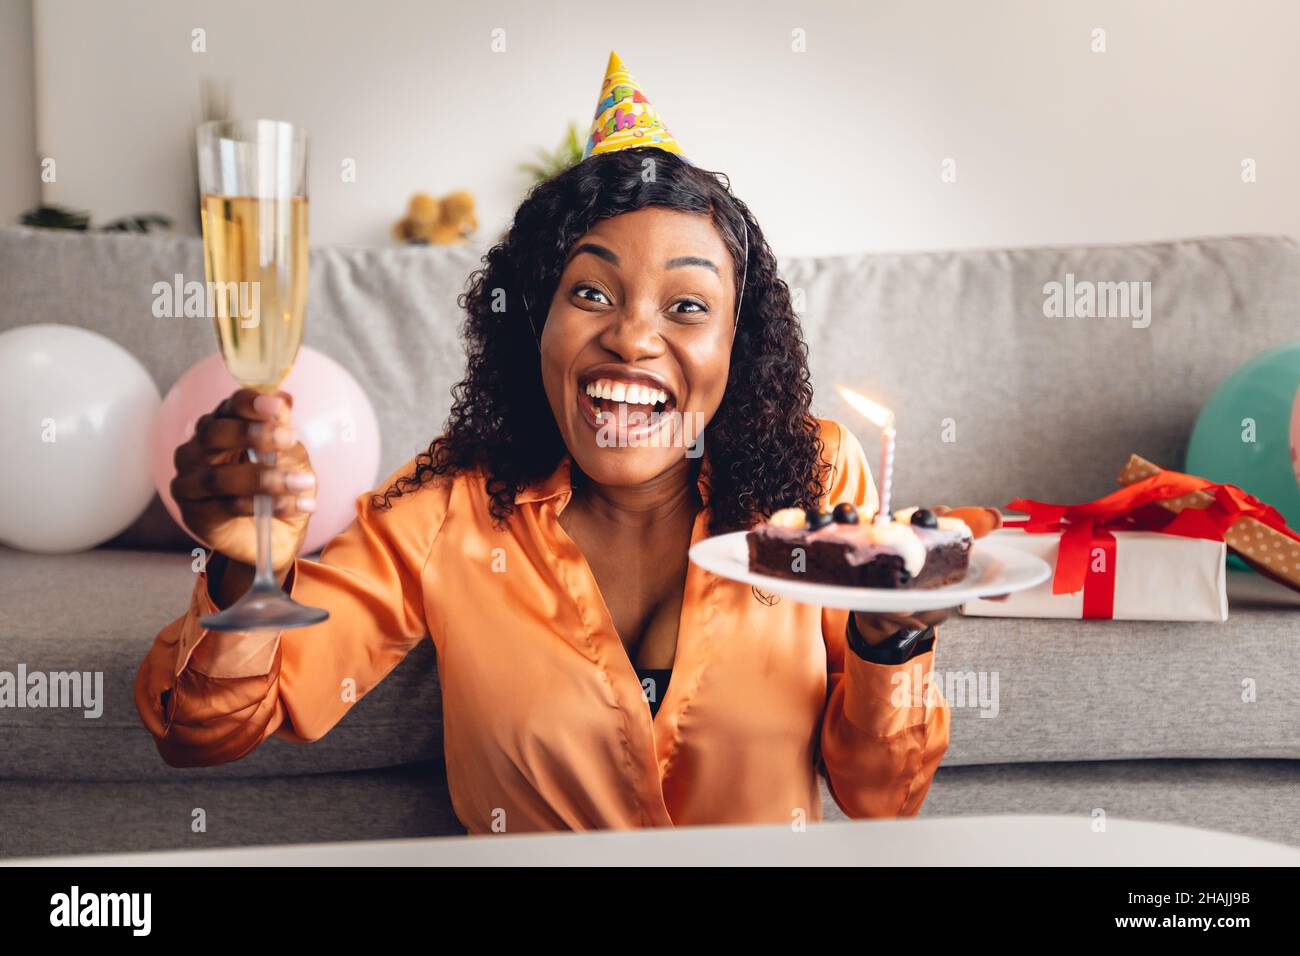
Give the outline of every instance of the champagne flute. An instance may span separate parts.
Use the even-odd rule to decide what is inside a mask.
[[[208,122],[198,127],[197,144],[206,276],[219,345],[227,368],[241,386],[268,392],[276,390],[294,365],[303,333],[308,275],[307,204],[307,136],[305,130],[281,121],[260,120]],[[249,591],[227,609],[201,619],[201,627],[216,631],[301,628],[327,620],[329,612],[293,602],[274,578],[272,555],[273,497],[260,494],[253,498],[257,553],[255,578]],[[276,453],[248,451],[250,461],[274,466]]]

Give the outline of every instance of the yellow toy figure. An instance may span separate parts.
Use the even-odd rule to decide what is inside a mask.
[[[475,202],[471,193],[462,190],[451,193],[440,200],[426,193],[416,193],[410,199],[406,216],[394,224],[393,231],[394,238],[412,244],[457,245],[467,244],[478,224],[475,214]]]

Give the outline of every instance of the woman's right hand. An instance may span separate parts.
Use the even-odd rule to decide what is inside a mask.
[[[256,538],[253,515],[254,494],[270,494],[274,500],[272,531],[274,571],[282,578],[304,541],[310,514],[315,510],[316,479],[306,450],[291,428],[292,397],[281,391],[266,393],[241,388],[197,421],[193,437],[177,448],[174,459],[176,474],[170,487],[186,527],[206,545],[236,562],[252,566],[256,561]],[[249,449],[257,453],[276,452],[278,461],[273,467],[248,461]]]

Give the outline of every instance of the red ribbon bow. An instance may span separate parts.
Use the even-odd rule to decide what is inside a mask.
[[[1090,503],[1067,505],[1053,504],[1018,498],[1004,506],[1009,510],[1026,513],[1027,519],[1006,522],[1006,527],[1020,527],[1029,533],[1061,533],[1052,594],[1074,593],[1084,589],[1084,618],[1113,616],[1115,540],[1112,531],[1150,530],[1173,535],[1223,541],[1226,530],[1242,517],[1249,516],[1299,542],[1300,536],[1288,528],[1283,517],[1275,509],[1236,487],[1177,472],[1165,470]],[[1175,514],[1155,504],[1199,492],[1211,493],[1215,500],[1205,508],[1188,507]],[[1089,565],[1094,547],[1104,551],[1104,561]],[[1102,588],[1084,588],[1090,574],[1102,580]]]

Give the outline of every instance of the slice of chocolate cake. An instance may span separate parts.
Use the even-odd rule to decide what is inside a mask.
[[[749,569],[754,572],[788,579],[853,587],[886,588],[935,588],[960,581],[967,573],[973,533],[963,520],[936,516],[925,508],[896,513],[890,522],[862,522],[852,504],[842,503],[833,510],[782,509],[748,533]]]

